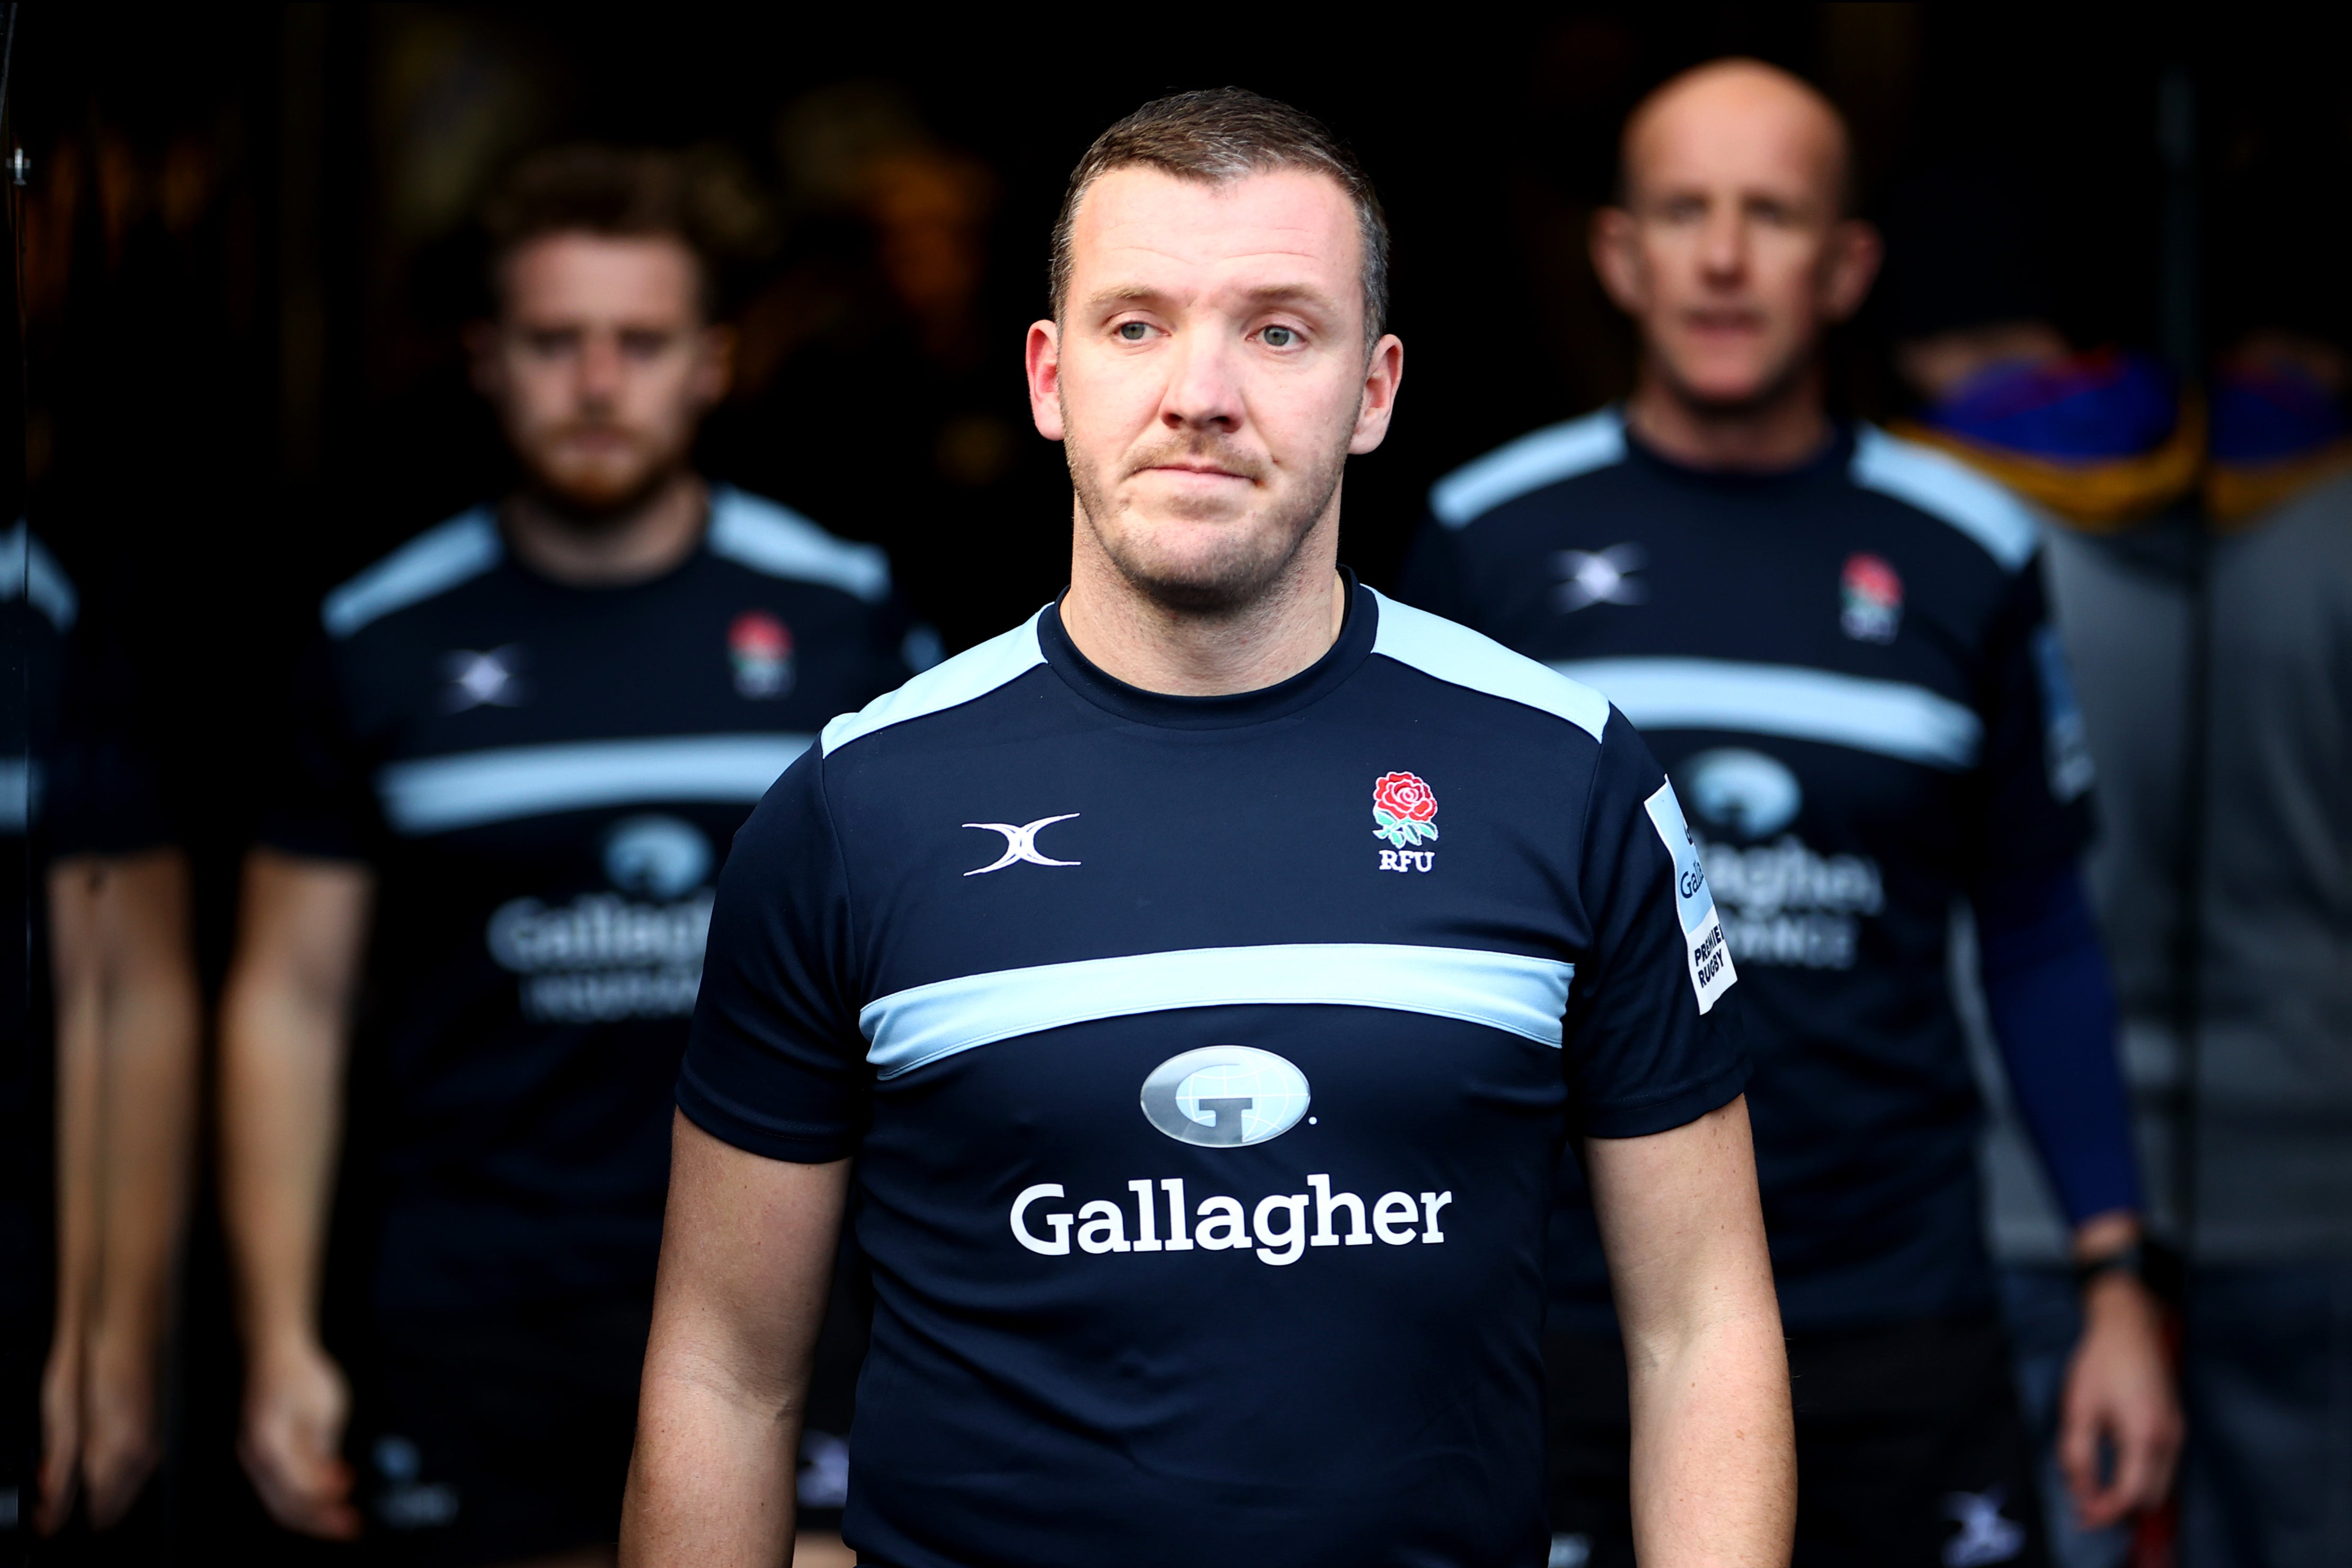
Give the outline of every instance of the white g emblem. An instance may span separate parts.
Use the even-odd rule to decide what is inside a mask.
[[[1289,1130],[1305,1115],[1310,1103],[1308,1082],[1293,1063],[1272,1052],[1237,1045],[1219,1045],[1186,1051],[1162,1063],[1145,1079],[1140,1098],[1143,1113],[1156,1129],[1181,1143],[1215,1147],[1234,1147],[1270,1141]]]
[[[616,888],[640,896],[662,900],[674,899],[699,885],[710,871],[713,856],[707,838],[691,824],[670,815],[646,815],[625,819],[610,829],[603,852],[607,875]]]

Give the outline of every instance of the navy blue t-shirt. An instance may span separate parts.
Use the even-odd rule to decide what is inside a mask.
[[[294,854],[365,861],[377,875],[376,906],[354,1076],[368,1144],[381,1153],[383,1237],[373,1277],[383,1311],[437,1310],[650,1291],[667,1182],[670,1093],[697,989],[719,862],[749,810],[828,718],[904,679],[887,563],[878,549],[844,543],[774,504],[718,486],[701,547],[658,580],[607,589],[559,585],[510,557],[489,509],[472,510],[419,537],[331,595],[261,841]]]
[[[1687,802],[1742,982],[1756,1071],[1748,1099],[1784,1321],[1796,1330],[1980,1311],[1991,1301],[1975,1159],[1978,1100],[1948,981],[1947,944],[1955,900],[2006,873],[2070,862],[2089,837],[2089,762],[2062,653],[2044,611],[2032,519],[2004,492],[1946,457],[1862,425],[1798,470],[1761,476],[1694,472],[1645,450],[1613,409],[1526,436],[1440,482],[1399,591],[1601,690],[1643,730]],[[1573,1163],[1565,1164],[1550,1264],[1556,1323],[1599,1329],[1610,1322],[1607,1289],[1587,1194]]]
[[[829,727],[751,815],[724,873],[679,1103],[700,1127],[755,1155],[805,1163],[856,1155],[856,1237],[873,1266],[878,1307],[858,1398],[845,1535],[866,1560],[907,1568],[1009,1563],[1538,1564],[1545,1561],[1539,1350],[1544,1224],[1563,1135],[1638,1136],[1682,1125],[1738,1094],[1747,1068],[1717,1003],[1734,979],[1675,797],[1637,735],[1596,695],[1453,624],[1353,588],[1343,632],[1324,659],[1276,687],[1228,697],[1158,696],[1106,676],[1073,648],[1054,608]]]

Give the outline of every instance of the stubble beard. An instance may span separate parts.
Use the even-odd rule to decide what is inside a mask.
[[[583,465],[567,473],[559,464],[542,463],[530,454],[521,454],[529,487],[545,512],[562,526],[585,536],[608,535],[622,528],[674,480],[687,464],[687,451],[652,450],[656,444],[639,440],[629,462]]]
[[[1178,563],[1150,559],[1148,522],[1129,529],[1118,527],[1118,503],[1066,442],[1066,458],[1081,517],[1102,551],[1130,588],[1164,611],[1221,620],[1241,615],[1265,599],[1284,579],[1314,528],[1328,509],[1344,475],[1346,447],[1339,443],[1305,472],[1290,503],[1275,511],[1234,519],[1209,555]],[[1211,458],[1244,473],[1264,473],[1265,464],[1239,459],[1213,440],[1195,438],[1181,447],[1152,454],[1154,459],[1178,455]]]

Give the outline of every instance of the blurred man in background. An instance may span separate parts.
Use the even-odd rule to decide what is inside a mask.
[[[1594,266],[1643,338],[1639,383],[1629,404],[1522,439],[1439,483],[1402,591],[1603,690],[1654,742],[1692,807],[1734,958],[1754,988],[1756,1143],[1797,1395],[1800,1564],[1990,1563],[2042,1560],[2032,1448],[2011,1388],[1983,1242],[1975,1162],[1978,1103],[1946,979],[1948,915],[1959,897],[1977,907],[1995,1029],[2044,1158],[2068,1206],[2089,1328],[2068,1387],[2064,1454],[2077,1506],[2102,1523],[2163,1495],[2179,1427],[2162,1373],[2153,1304],[2137,1277],[2139,1194],[2115,1053],[2113,998],[2075,863],[2088,834],[2088,773],[2060,653],[2043,620],[2032,523],[2011,499],[1948,460],[1825,413],[1819,339],[1862,303],[1877,266],[1876,236],[1850,216],[1850,150],[1835,110],[1801,82],[1764,66],[1731,60],[1662,87],[1626,124],[1620,203],[1595,222]],[[1567,1162],[1553,1249],[1554,1502],[1562,1559],[1631,1562],[1624,1516],[1625,1406],[1601,1369],[1622,1365],[1582,1175]]]
[[[2039,503],[2052,595],[2080,690],[2084,737],[2100,772],[2103,825],[2090,881],[2115,960],[2141,1145],[2155,1174],[2152,1233],[2185,1260],[2184,1389],[2190,1407],[2179,1559],[2188,1568],[2302,1567],[2352,1561],[2352,820],[2343,783],[2352,761],[2352,448],[2343,411],[2347,358],[2323,325],[2338,319],[2332,277],[2314,290],[2270,256],[2232,308],[2240,328],[2200,395],[2147,358],[2075,350],[2051,319],[2031,260],[1987,238],[2021,231],[2014,212],[1941,179],[1897,212],[1897,365],[1920,402],[1917,434]],[[1991,1147],[1997,1243],[2014,1262],[2004,1282],[2030,1394],[2047,1394],[2074,1325],[2053,1279],[2049,1198],[2020,1171],[2012,1138]],[[2069,1553],[2084,1568],[2122,1561],[2125,1542],[2107,1538]]]
[[[201,1009],[189,933],[189,866],[166,821],[121,659],[93,653],[79,594],[49,553],[22,523],[0,539],[0,614],[26,659],[9,705],[28,746],[0,776],[0,828],[21,841],[28,883],[8,905],[33,922],[31,939],[14,946],[34,966],[32,994],[11,996],[9,1015],[26,1021],[28,1051],[10,1056],[0,1142],[28,1166],[53,1150],[54,1181],[10,1182],[10,1192],[55,1192],[54,1275],[36,1262],[28,1218],[11,1212],[2,1275],[9,1355],[26,1355],[43,1342],[26,1295],[43,1277],[55,1278],[47,1357],[40,1394],[41,1455],[37,1491],[21,1491],[17,1520],[55,1534],[75,1512],[100,1531],[119,1523],[141,1495],[163,1454],[163,1376],[173,1324],[176,1268],[189,1197]],[[0,1487],[22,1484],[14,1465]]]
[[[685,167],[667,156],[583,148],[524,163],[488,211],[497,317],[469,335],[477,386],[496,408],[523,476],[514,494],[435,528],[327,597],[289,746],[247,871],[241,929],[222,1015],[223,1197],[248,1363],[241,1457],[269,1512],[289,1528],[339,1538],[370,1528],[396,1557],[450,1563],[609,1561],[632,1427],[667,1167],[669,1095],[698,982],[714,876],[743,815],[823,723],[903,678],[888,569],[879,550],[841,543],[784,507],[702,478],[690,461],[697,426],[728,385],[731,334],[715,319],[716,263]],[[321,1336],[320,1301],[350,1040],[362,1041],[354,1082],[375,1124],[366,1365],[357,1403]],[[361,1474],[342,1457],[352,1419]]]

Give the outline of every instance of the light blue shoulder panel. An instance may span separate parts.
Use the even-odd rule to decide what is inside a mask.
[[[2032,513],[2006,489],[1945,453],[1894,436],[1866,423],[1859,427],[1849,475],[1856,486],[1893,497],[1932,514],[1973,539],[2007,570],[2015,571],[2032,556],[2040,535]]]
[[[78,593],[62,568],[37,538],[33,536],[26,522],[21,518],[5,535],[0,535],[0,601],[16,598],[21,592],[29,603],[47,616],[61,635],[70,631],[79,614]]]
[[[1623,460],[1625,449],[1622,415],[1611,408],[1527,434],[1453,472],[1433,486],[1429,497],[1432,513],[1448,528],[1460,528],[1495,507],[1546,486]]]
[[[725,485],[713,488],[708,547],[716,554],[770,576],[824,584],[872,603],[887,597],[891,586],[887,555],[877,547],[836,538],[802,515],[777,503]]]
[[[1609,715],[1609,700],[1597,691],[1453,622],[1397,602],[1374,592],[1379,618],[1373,651],[1442,681],[1511,701],[1564,718],[1601,740]]]
[[[377,619],[450,590],[494,568],[503,556],[503,544],[488,508],[476,507],[425,532],[326,595],[320,617],[330,635],[347,638]]]
[[[938,664],[856,712],[836,716],[824,727],[821,738],[822,755],[828,757],[840,747],[885,727],[971,703],[1008,684],[1045,661],[1037,635],[1038,615],[1026,622]]]

